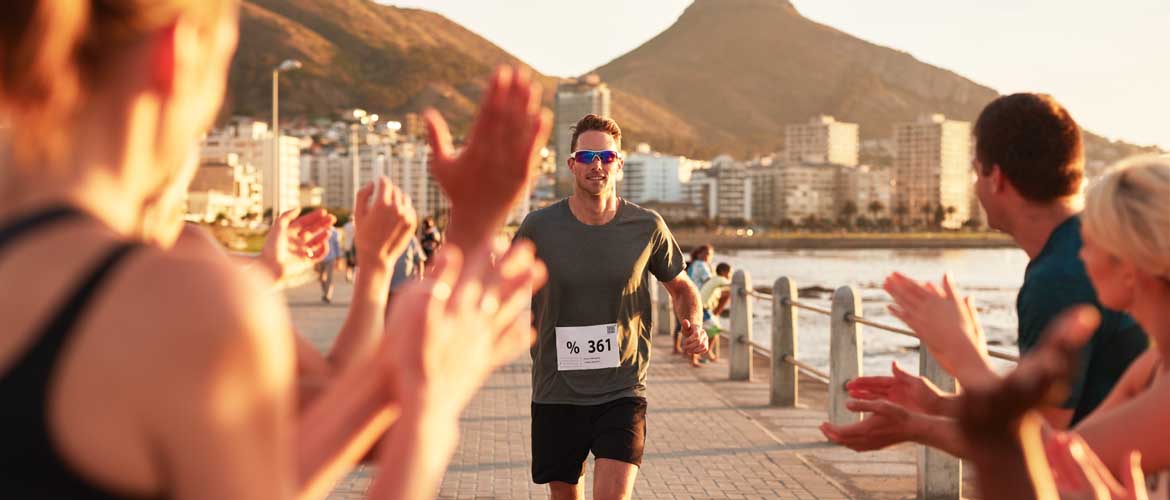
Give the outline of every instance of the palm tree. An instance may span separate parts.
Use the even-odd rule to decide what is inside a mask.
[[[906,227],[906,218],[909,212],[909,208],[903,203],[900,203],[895,207],[894,212],[896,216],[899,227],[903,229]]]
[[[930,202],[924,202],[924,204],[920,207],[920,211],[923,217],[923,223],[925,227],[930,225],[931,214],[935,210]]]
[[[841,208],[840,213],[843,227],[852,228],[854,216],[860,211],[857,205],[854,201],[851,200],[846,202]]]
[[[868,211],[871,215],[872,219],[876,220],[880,214],[885,208],[883,204],[879,200],[874,200],[869,203],[867,207]]]

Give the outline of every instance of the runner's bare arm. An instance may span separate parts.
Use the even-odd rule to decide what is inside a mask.
[[[700,300],[698,291],[694,285],[686,276],[685,272],[681,272],[673,279],[663,283],[670,295],[676,316],[682,326],[682,332],[684,336],[684,350],[689,354],[701,354],[706,352],[708,348],[708,339],[706,334],[698,335],[702,330],[702,310],[699,304]]]

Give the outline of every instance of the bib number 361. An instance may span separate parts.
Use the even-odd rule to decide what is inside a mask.
[[[556,332],[558,371],[585,370],[619,367],[619,361],[618,351],[619,343],[616,323],[582,327],[557,327]]]

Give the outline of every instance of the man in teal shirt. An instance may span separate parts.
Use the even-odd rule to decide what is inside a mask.
[[[1083,148],[1080,128],[1065,109],[1050,96],[1039,94],[1015,94],[996,99],[983,110],[973,130],[976,142],[974,169],[977,175],[975,190],[991,227],[1008,233],[1028,255],[1030,260],[1017,300],[1020,351],[1023,355],[1037,345],[1046,326],[1061,312],[1077,304],[1092,304],[1100,310],[1102,319],[1099,327],[1082,351],[1076,380],[1071,381],[1070,396],[1061,407],[1042,409],[1045,416],[1055,427],[1066,428],[1081,420],[1102,402],[1128,366],[1146,347],[1146,337],[1133,320],[1125,314],[1103,308],[1099,303],[1079,256],[1081,245],[1079,213],[1083,206]]]

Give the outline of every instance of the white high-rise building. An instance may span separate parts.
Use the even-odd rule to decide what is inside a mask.
[[[697,162],[692,170],[690,181],[685,184],[683,200],[699,208],[701,217],[726,221],[736,220],[749,221],[753,218],[753,190],[752,179],[744,163],[738,162],[726,155],[721,155],[709,162]]]
[[[642,203],[651,201],[664,202],[680,202],[687,198],[684,187],[691,179],[691,173],[700,162],[681,156],[667,155],[651,152],[635,152],[629,154],[625,160],[620,192],[622,197],[636,203]]]
[[[795,164],[833,164],[847,166],[854,166],[858,165],[859,149],[859,125],[852,123],[837,122],[832,116],[821,115],[812,118],[809,122],[801,124],[790,124],[785,127],[785,151],[789,162]]]
[[[894,195],[894,213],[905,211],[904,216],[894,215],[895,219],[904,218],[903,223],[934,224],[936,214],[942,214],[942,227],[957,228],[970,218],[972,190],[971,151],[971,126],[969,122],[949,120],[939,113],[921,117],[916,122],[895,124]]]
[[[301,182],[300,161],[300,139],[293,137],[280,135],[279,148],[281,179],[276,179],[272,135],[267,123],[246,118],[237,118],[225,127],[210,131],[201,143],[200,156],[202,160],[225,162],[228,154],[237,154],[241,163],[250,164],[259,169],[262,188],[262,203],[266,211],[271,209],[279,202],[281,211],[299,207],[299,187]]]
[[[572,194],[573,186],[572,173],[568,170],[567,159],[569,157],[572,134],[572,128],[580,119],[589,114],[594,114],[606,117],[610,116],[611,93],[608,87],[594,73],[571,81],[559,84],[555,98],[555,112],[554,139],[556,146],[556,169],[557,175],[556,192],[557,196],[564,197]]]
[[[428,192],[431,177],[429,169],[429,161],[430,149],[425,143],[413,140],[409,142],[403,142],[395,145],[394,154],[390,157],[388,174],[392,182],[410,197],[417,213],[421,217],[433,215]]]
[[[890,216],[893,202],[893,174],[891,168],[867,165],[861,165],[855,168],[842,170],[843,177],[844,199],[853,201],[857,209],[857,215],[863,215],[871,219],[878,219]]]
[[[353,159],[350,148],[338,147],[303,155],[302,162],[306,171],[306,181],[315,184],[323,189],[323,201],[325,206],[331,208],[352,209],[354,200]],[[364,144],[359,146],[357,188],[361,187],[372,181],[375,177],[386,175],[394,179],[392,166],[394,149],[390,143]]]
[[[848,167],[826,164],[804,164],[784,162],[765,167],[753,168],[748,170],[752,183],[753,220],[775,224],[787,222],[798,224],[810,217],[821,219],[834,219],[842,201],[839,191],[839,178],[843,170],[852,170]]]
[[[685,187],[687,201],[700,208],[701,217],[708,219],[714,219],[718,214],[718,180],[710,169],[692,171],[691,179]]]

